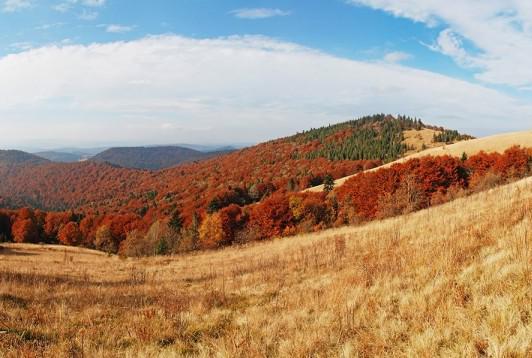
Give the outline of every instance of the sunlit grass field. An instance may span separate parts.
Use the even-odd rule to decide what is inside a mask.
[[[139,259],[125,259],[89,250],[63,247],[4,244],[0,250],[0,357],[64,356],[91,357],[219,356],[224,357],[302,357],[317,356],[362,357],[385,356],[532,357],[532,177],[521,181],[405,216],[313,234],[182,256]]]

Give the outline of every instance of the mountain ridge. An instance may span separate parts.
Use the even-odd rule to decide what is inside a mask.
[[[216,157],[187,163],[153,172],[139,169],[122,168],[94,161],[74,163],[48,163],[37,168],[23,166],[8,172],[0,170],[0,179],[4,184],[0,189],[3,205],[9,207],[29,206],[49,210],[77,209],[86,212],[124,212],[155,215],[168,215],[178,207],[183,213],[186,221],[190,222],[194,213],[204,213],[212,204],[214,208],[232,203],[247,204],[261,200],[275,192],[296,192],[322,183],[328,175],[336,179],[378,166],[384,161],[403,156],[409,148],[403,141],[403,131],[430,127],[417,119],[401,116],[378,114],[339,124],[310,130],[291,136],[273,140]]]
[[[25,165],[34,165],[50,163],[50,161],[46,159],[33,154],[28,153],[23,151],[15,150],[0,150],[0,166]]]
[[[137,147],[114,147],[97,154],[88,160],[103,163],[107,163],[125,168],[155,170],[173,167],[188,162],[206,159],[225,154],[232,150],[224,150],[212,152],[203,152],[185,147],[177,146],[139,146]]]

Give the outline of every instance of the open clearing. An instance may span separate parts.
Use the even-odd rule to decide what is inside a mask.
[[[497,152],[501,153],[513,146],[517,145],[523,147],[532,147],[532,130],[526,131],[500,134],[486,137],[463,141],[448,145],[444,145],[431,148],[412,154],[406,156],[400,159],[370,170],[372,171],[391,166],[397,163],[401,163],[412,159],[427,156],[436,156],[449,155],[458,157],[465,153],[468,155],[474,155],[481,151],[488,152]],[[414,131],[406,131],[405,136],[407,143],[413,144],[415,141]],[[420,134],[424,140],[418,141],[418,144],[429,139],[427,138],[435,132],[428,130],[422,130]],[[335,186],[337,187],[342,185],[357,173],[353,175],[335,180]],[[305,190],[305,191],[318,192],[323,191],[323,185],[319,185]]]
[[[413,129],[404,131],[403,134],[404,138],[403,143],[410,147],[412,147],[415,149],[407,151],[406,155],[414,154],[424,149],[422,147],[429,148],[437,147],[445,145],[443,143],[433,141],[433,136],[442,132],[427,128],[422,129],[418,130]]]
[[[139,259],[123,259],[84,249],[30,245],[3,245],[0,254],[0,357],[43,356],[87,356],[94,357],[127,356],[264,356],[302,357],[315,356],[468,356],[531,357],[532,351],[532,177],[515,183],[405,216],[358,226],[330,230],[320,233],[183,256]]]

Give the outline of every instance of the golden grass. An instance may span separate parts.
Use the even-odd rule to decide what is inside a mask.
[[[389,167],[395,164],[404,162],[414,158],[418,158],[426,156],[436,156],[449,155],[458,157],[465,153],[470,156],[476,154],[481,151],[488,152],[497,152],[501,153],[513,146],[518,145],[522,147],[532,147],[532,130],[526,131],[500,134],[486,137],[463,141],[448,145],[439,146],[427,149],[423,151],[408,155],[400,159],[370,170],[373,171],[383,168]],[[343,185],[348,180],[357,174],[338,179],[334,182],[336,187]],[[319,192],[323,191],[323,185],[319,185],[305,190],[311,192]],[[413,136],[410,134],[410,138]]]
[[[433,140],[433,136],[442,132],[431,129],[425,128],[424,129],[418,130],[413,129],[404,131],[403,134],[404,138],[403,143],[410,147],[413,147],[414,149],[407,152],[406,155],[410,155],[416,153],[420,151],[424,148],[432,148],[442,146],[445,144],[437,141],[436,144]]]
[[[141,357],[205,356],[240,357],[274,356],[290,357],[329,356],[352,357],[392,356],[449,357],[531,357],[532,350],[532,177],[509,185],[405,216],[370,223],[366,225],[329,230],[320,233],[183,256],[139,259],[120,259],[91,251],[26,245],[5,245],[0,255],[0,357],[42,356]]]

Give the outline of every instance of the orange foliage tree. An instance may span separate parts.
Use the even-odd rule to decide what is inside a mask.
[[[213,249],[218,247],[224,242],[224,237],[222,225],[222,221],[219,213],[215,213],[209,215],[205,218],[200,226],[199,231],[199,244],[200,248],[205,249]]]
[[[81,241],[81,232],[77,223],[71,221],[61,227],[58,234],[58,239],[61,244],[66,245],[78,245]]]
[[[282,235],[284,231],[288,228],[293,221],[292,211],[290,209],[288,196],[281,194],[275,194],[270,197],[255,205],[250,208],[249,223],[250,226],[256,229],[260,239],[263,239]]]
[[[68,212],[48,212],[45,217],[44,232],[47,239],[52,242],[58,239],[58,234],[61,228],[72,220],[72,214]]]
[[[32,219],[28,218],[26,219],[18,219],[13,223],[12,230],[12,236],[14,241],[18,243],[35,243],[39,241],[38,229]]]

